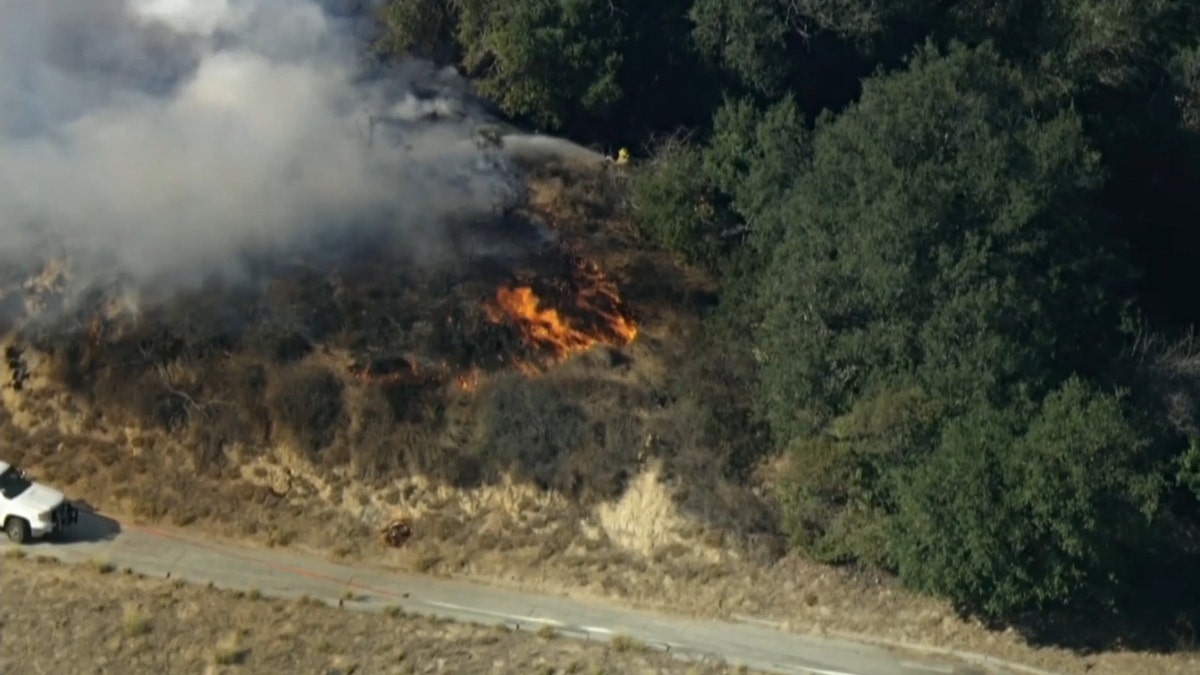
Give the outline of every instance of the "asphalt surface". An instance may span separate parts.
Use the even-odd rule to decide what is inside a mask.
[[[544,626],[553,626],[564,636],[604,642],[620,634],[688,660],[721,660],[771,672],[822,675],[983,675],[1002,671],[929,660],[862,644],[800,635],[749,623],[686,619],[596,602],[494,588],[463,581],[406,575],[385,569],[336,563],[319,556],[278,549],[260,549],[203,539],[184,532],[123,524],[98,514],[82,512],[74,533],[57,540],[26,543],[30,555],[47,555],[73,564],[101,560],[145,574],[247,591],[254,589],[267,596],[294,598],[305,596],[336,604],[349,589],[358,596],[343,606],[360,611],[381,611],[390,606],[399,606],[408,612],[487,624],[505,624],[521,630],[537,631]],[[15,546],[6,540],[1,540],[0,552]]]

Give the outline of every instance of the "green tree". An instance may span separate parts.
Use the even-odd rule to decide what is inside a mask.
[[[796,32],[788,23],[780,2],[740,2],[736,0],[697,0],[690,9],[689,16],[694,23],[693,37],[701,50],[753,90],[770,95],[779,93],[786,83],[793,69],[788,57],[787,39]]]
[[[665,246],[684,255],[690,262],[704,264],[712,269],[722,269],[737,233],[753,231],[760,216],[776,206],[778,195],[790,189],[799,171],[808,161],[811,145],[804,114],[791,98],[786,98],[762,111],[747,99],[727,100],[714,116],[712,131],[705,146],[673,138],[660,145],[652,160],[636,171],[634,183],[636,214],[642,229]],[[755,237],[756,244],[774,240],[772,235]],[[772,222],[770,218],[761,218],[764,223]]]
[[[889,525],[890,542],[902,581],[910,587],[923,592],[949,597],[962,609],[996,616],[1027,600],[1029,579],[1021,579],[1030,561],[1025,560],[1028,535],[1012,497],[1014,477],[1006,460],[1019,439],[1023,411],[1014,406],[1003,410],[985,404],[947,423],[934,455],[903,474],[899,496],[899,515]]]
[[[465,64],[470,70],[483,73],[479,83],[483,94],[501,103],[511,113],[529,117],[539,124],[554,128],[562,127],[572,114],[601,112],[618,101],[622,94],[619,77],[624,57],[625,27],[611,2],[596,0],[516,0],[497,4],[490,13],[486,31],[478,41],[467,44]]]
[[[756,335],[763,366],[760,408],[780,442],[811,437],[850,408],[858,395],[915,380],[935,399],[961,411],[980,401],[1000,401],[1027,388],[1036,394],[1108,352],[1121,309],[1111,288],[1125,276],[1115,243],[1091,217],[1087,201],[1101,174],[1075,114],[1040,110],[1021,76],[990,48],[955,47],[943,55],[928,47],[917,52],[907,70],[865,82],[862,99],[836,119],[824,118],[815,133],[812,166],[763,230],[784,233],[760,279],[758,299],[763,318]]]
[[[714,116],[713,129],[704,152],[704,168],[722,194],[729,196],[731,209],[750,227],[778,204],[779,195],[788,193],[811,158],[811,136],[805,115],[794,98],[787,96],[762,110],[747,99],[727,100]],[[777,232],[758,237],[757,242],[776,242]]]
[[[1027,18],[1021,28],[1034,28],[1023,37],[1013,34],[1014,52],[1019,48],[1023,54],[1037,65],[1060,73],[1066,80],[1081,84],[1120,88],[1136,84],[1139,79],[1161,70],[1172,46],[1194,38],[1187,31],[1195,28],[1196,5],[1188,0],[1060,0],[1047,4],[1041,16]]]
[[[693,43],[703,62],[722,74],[713,82],[729,92],[752,95],[767,105],[791,96],[806,110],[841,109],[858,95],[860,79],[869,74],[875,63],[870,44],[876,35],[877,15],[883,3],[854,0],[766,0],[758,2],[744,2],[740,0],[693,0],[688,13]],[[913,38],[909,37],[902,51],[907,53]]]
[[[706,118],[720,91],[707,83],[692,49],[686,12],[691,0],[670,0],[654,3],[613,0],[389,0],[380,13],[385,30],[378,47],[386,53],[432,55],[454,60],[476,83],[481,93],[497,103],[504,112],[544,128],[592,138],[608,138],[665,128]],[[637,140],[626,138],[623,145]]]
[[[651,161],[638,168],[633,180],[633,198],[636,218],[641,230],[664,247],[679,254],[688,262],[714,268],[718,265],[722,249],[721,232],[726,221],[713,205],[716,194],[716,185],[704,169],[701,149],[691,143],[675,138],[661,144]]]
[[[383,28],[382,34],[374,45],[376,50],[383,53],[409,54],[440,61],[457,61],[460,57],[457,41],[460,17],[458,0],[394,0],[381,6],[376,16]]]
[[[1179,50],[1172,60],[1169,67],[1173,78],[1175,99],[1183,127],[1191,131],[1200,131],[1200,46]]]
[[[922,459],[935,444],[942,420],[942,408],[918,387],[891,389],[860,399],[850,412],[834,421],[827,432],[793,445],[788,455],[787,471],[778,484],[785,529],[793,545],[822,561],[836,563],[856,561],[891,570],[895,565],[887,529],[896,504],[898,470]]]
[[[952,598],[962,609],[992,618],[1007,618],[1020,611],[1050,607],[1098,608],[1115,606],[1143,548],[1154,538],[1162,483],[1146,465],[1146,446],[1129,422],[1117,397],[1101,393],[1073,377],[1045,398],[1032,422],[1025,428],[1030,406],[1021,404],[1003,410],[984,405],[948,424],[935,454],[907,474],[899,491],[899,509],[891,534],[902,580],[914,588]]]
[[[1191,492],[1200,501],[1200,444],[1194,438],[1177,459],[1178,468],[1176,477],[1180,485]]]
[[[777,0],[749,3],[734,0],[696,0],[691,10],[695,39],[701,50],[754,91],[776,96],[805,69],[805,62],[817,60],[835,44],[822,38],[831,34],[854,44],[863,58],[885,66],[929,36],[944,46],[955,40],[972,46],[991,41],[1001,54],[1067,92],[1097,87],[1126,88],[1157,76],[1175,48],[1193,43],[1200,7],[1189,0],[954,0]]]

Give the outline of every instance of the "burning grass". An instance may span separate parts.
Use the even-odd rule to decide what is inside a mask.
[[[262,265],[259,285],[232,288],[213,285],[176,301],[130,309],[123,293],[98,294],[53,325],[35,319],[7,337],[5,407],[12,413],[9,434],[22,440],[21,461],[109,506],[173,522],[239,521],[234,531],[259,532],[273,540],[287,537],[204,498],[191,505],[194,494],[240,490],[238,478],[249,479],[254,503],[293,509],[298,518],[325,517],[321,509],[358,511],[355,519],[370,526],[384,515],[362,511],[362,495],[347,496],[347,484],[374,491],[417,478],[453,488],[477,488],[514,479],[564,496],[581,507],[616,496],[649,455],[664,454],[675,467],[689,465],[660,429],[674,395],[664,391],[678,355],[687,354],[678,324],[695,318],[658,308],[646,296],[620,297],[629,273],[619,245],[562,228],[558,237],[524,236],[520,254],[466,255],[453,264],[418,266],[388,242],[356,247],[354,256],[343,259],[326,252]],[[515,221],[559,221],[553,207],[531,203],[526,211],[481,228],[504,228],[503,237],[538,229]],[[56,448],[95,445],[108,462],[80,479]],[[162,476],[155,485],[131,487],[114,475],[122,489],[104,493],[105,475],[121,472]],[[69,280],[69,268],[55,263],[28,286],[43,294]],[[652,276],[665,278],[674,264],[664,258]],[[637,324],[640,304],[654,320]],[[250,465],[271,477],[244,475]],[[719,476],[720,465],[703,468]]]
[[[147,306],[135,315],[102,297],[53,331],[34,323],[6,336],[0,370],[0,436],[6,458],[104,510],[274,546],[307,546],[427,573],[471,575],[493,581],[612,597],[680,612],[775,616],[805,630],[840,629],[971,648],[1071,672],[1138,674],[1195,672],[1195,663],[1116,654],[1085,660],[1060,652],[1038,653],[1014,635],[998,636],[956,619],[948,608],[878,582],[784,556],[771,504],[759,494],[771,464],[736,385],[751,371],[734,356],[699,349],[700,314],[713,297],[706,279],[641,246],[625,225],[571,194],[593,189],[594,182],[555,174],[534,187],[529,209],[557,226],[563,240],[530,247],[519,257],[471,257],[458,266],[427,268],[396,264],[383,246],[348,260],[278,263],[261,285],[248,289],[210,288],[168,305]],[[411,522],[411,536],[396,550],[378,544],[377,529],[398,518]]]
[[[530,285],[506,285],[497,289],[495,300],[484,304],[484,309],[490,321],[499,324],[510,323],[516,325],[527,343],[545,351],[553,363],[601,344],[622,347],[636,339],[638,330],[620,296],[616,283],[593,263],[576,257],[567,290],[559,293],[573,299],[561,310],[548,306]],[[517,364],[527,373],[534,369],[531,364]]]

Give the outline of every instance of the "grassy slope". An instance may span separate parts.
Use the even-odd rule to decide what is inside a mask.
[[[957,619],[944,604],[911,596],[890,582],[783,557],[760,481],[733,470],[732,450],[709,432],[709,406],[721,406],[721,355],[707,356],[698,348],[698,306],[712,291],[710,283],[639,242],[616,206],[621,190],[609,179],[550,172],[533,180],[527,210],[566,235],[573,249],[617,278],[641,332],[625,349],[595,349],[530,378],[503,366],[513,358],[532,359],[517,335],[488,323],[478,307],[511,272],[473,265],[445,274],[411,274],[384,258],[358,259],[335,274],[292,267],[269,292],[269,300],[208,294],[164,312],[160,323],[112,324],[97,334],[21,343],[22,386],[0,389],[0,439],[11,459],[104,510],[191,527],[259,544],[304,546],[348,557],[382,559],[410,571],[476,576],[496,583],[613,597],[679,612],[757,615],[787,621],[798,631],[847,631],[979,651],[1070,673],[1195,673],[1195,654],[1170,657],[1111,653],[1082,658],[1060,650],[1032,649],[1014,634],[995,634]],[[545,296],[571,301],[569,269],[556,254],[522,267]],[[382,549],[373,529],[400,513],[414,519],[414,538],[401,550]],[[246,308],[233,338],[213,329],[213,317],[230,308]],[[457,378],[473,368],[484,374],[477,385],[464,389]],[[770,479],[769,459],[755,474]],[[8,383],[14,374],[6,363],[0,379]]]

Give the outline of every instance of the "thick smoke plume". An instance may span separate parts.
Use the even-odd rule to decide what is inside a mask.
[[[415,63],[372,82],[361,77],[354,25],[333,15],[316,0],[0,0],[0,265],[26,264],[49,254],[67,258],[76,290],[125,278],[143,295],[192,288],[208,279],[239,280],[247,275],[246,259],[370,227],[392,227],[417,254],[437,248],[446,219],[491,209],[506,182],[504,172],[484,166],[463,116],[408,125],[397,139],[395,124],[375,125],[371,119],[414,120],[438,106],[466,106],[444,82],[440,95],[416,98],[411,90],[439,86],[438,73]]]

